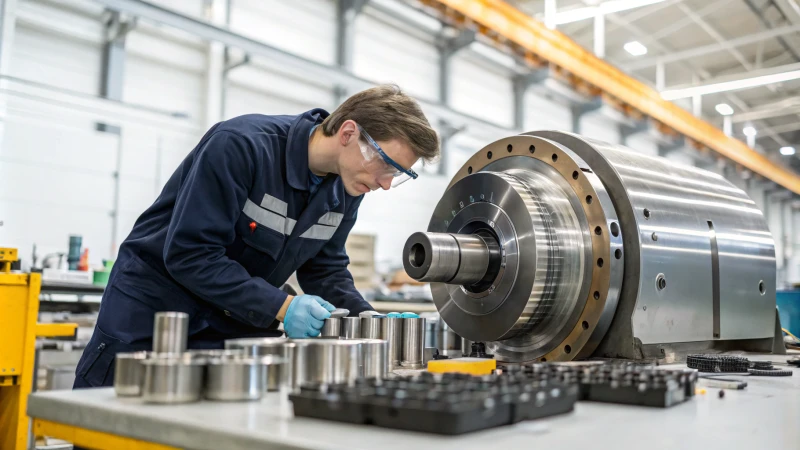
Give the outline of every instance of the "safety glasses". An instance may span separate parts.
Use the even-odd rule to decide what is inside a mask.
[[[417,178],[418,174],[411,169],[405,169],[386,154],[377,143],[360,125],[358,125],[359,131],[365,142],[359,139],[357,140],[364,160],[362,163],[363,167],[370,173],[375,176],[378,183],[382,185],[387,181],[391,180],[391,187],[396,187],[408,180]]]

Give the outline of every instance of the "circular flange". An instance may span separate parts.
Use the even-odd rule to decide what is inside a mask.
[[[564,330],[566,336],[549,349],[540,348],[532,352],[522,348],[515,348],[512,341],[492,342],[492,350],[500,350],[498,359],[517,362],[534,359],[549,360],[570,360],[580,356],[588,356],[599,343],[609,326],[618,300],[622,279],[622,267],[624,259],[622,252],[622,235],[614,207],[601,181],[581,158],[565,147],[550,140],[534,136],[520,135],[502,139],[490,144],[471,157],[454,176],[442,201],[464,177],[481,175],[481,171],[489,171],[501,168],[503,159],[521,157],[534,158],[556,170],[577,197],[589,228],[588,232],[591,242],[591,273],[584,275],[589,278],[589,288],[582,293],[580,315],[575,322]],[[441,286],[434,286],[434,300],[443,318],[456,332],[471,340],[488,340],[485,336],[498,334],[480,332],[480,319],[463,317],[464,323],[457,321],[462,318],[447,319],[446,315],[453,315],[458,303],[452,300],[450,290]],[[438,206],[429,226],[429,231],[439,231],[446,226]],[[457,208],[450,202],[450,215],[454,218],[469,205],[456,202]],[[514,298],[509,305],[517,305],[523,302]],[[528,296],[520,290],[519,296],[526,301]],[[525,257],[529,250],[521,250],[519,257]],[[509,316],[517,309],[510,308]],[[517,278],[522,275],[518,267]]]

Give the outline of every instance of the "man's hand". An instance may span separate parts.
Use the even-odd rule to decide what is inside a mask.
[[[279,312],[278,319],[283,319],[284,325],[284,329],[288,337],[295,338],[315,337],[319,335],[325,319],[329,318],[335,307],[326,301],[319,297],[310,295],[301,295],[296,297],[288,296],[283,306]],[[281,316],[285,308],[285,316]]]

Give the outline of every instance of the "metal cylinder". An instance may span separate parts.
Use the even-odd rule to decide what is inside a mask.
[[[403,318],[387,317],[382,321],[382,338],[387,341],[389,362],[390,367],[396,367],[400,365],[402,357],[403,339]]]
[[[439,320],[436,332],[438,336],[437,340],[439,345],[440,354],[450,357],[458,357],[462,356],[462,339],[443,320]]]
[[[439,341],[440,337],[438,331],[440,319],[438,315],[430,317],[425,317],[426,322],[425,343],[425,348],[439,348]]]
[[[321,337],[339,337],[342,333],[342,318],[334,317],[330,317],[325,319],[320,334]]]
[[[470,356],[472,347],[473,341],[462,337],[461,340],[461,355],[465,357],[466,357]]]
[[[285,363],[276,365],[268,370],[267,391],[277,391],[283,386],[289,387],[292,385],[293,373],[293,355],[297,344],[285,338],[276,337],[274,338],[248,338],[225,340],[225,347],[226,349],[243,351],[244,355],[255,358],[266,356],[275,356],[284,359]]]
[[[363,373],[362,369],[361,342],[357,340],[345,340],[317,339],[307,344],[303,345],[302,364],[304,372],[300,386],[317,387],[332,384],[352,384]]]
[[[357,317],[345,317],[341,319],[342,321],[342,331],[341,336],[347,339],[359,339],[361,336],[361,318]]]
[[[418,232],[411,235],[404,246],[403,257],[404,268],[411,277],[419,281],[428,282],[440,282],[461,285],[470,285],[478,283],[483,279],[489,269],[491,259],[499,259],[499,246],[486,244],[486,237],[475,234],[459,234],[423,232]]]
[[[363,360],[363,377],[370,378],[382,379],[386,377],[389,368],[388,359],[388,345],[386,340],[378,339],[362,339],[361,349]]]
[[[144,378],[144,373],[145,369],[142,363],[148,356],[148,352],[140,351],[142,352],[124,353],[117,353],[115,357],[114,389],[117,396],[140,396]]]
[[[420,369],[424,367],[423,361],[425,338],[425,318],[404,318],[403,331],[403,342],[401,366],[405,368],[414,369]]]
[[[209,359],[207,367],[204,394],[207,399],[224,401],[255,400],[260,399],[267,389],[267,376],[268,366],[259,358],[233,358],[224,357]]]
[[[181,353],[185,352],[187,347],[189,318],[188,314],[181,312],[157,312],[155,316],[153,335],[153,352],[158,353]]]
[[[201,398],[206,360],[187,353],[180,355],[172,353],[166,354],[155,354],[151,357],[142,361],[145,369],[142,393],[143,401],[151,403],[184,403],[197,401]]]
[[[376,317],[361,317],[361,338],[368,339],[383,339],[382,334],[382,324],[385,319],[384,317]]]

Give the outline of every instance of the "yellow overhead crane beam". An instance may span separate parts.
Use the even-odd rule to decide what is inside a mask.
[[[419,0],[422,4],[434,8],[450,23],[474,28],[481,34],[510,49],[535,66],[549,64],[556,73],[564,75],[580,90],[602,96],[628,113],[647,116],[657,122],[657,127],[663,132],[683,135],[698,149],[708,148],[743,167],[776,183],[800,195],[800,178],[792,172],[774,163],[739,140],[725,135],[721,130],[669,101],[664,100],[656,90],[634,79],[615,67],[590,53],[561,32],[548,29],[540,22],[501,0]]]

